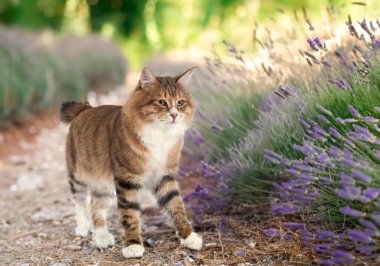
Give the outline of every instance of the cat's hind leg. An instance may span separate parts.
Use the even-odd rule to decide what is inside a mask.
[[[91,227],[91,223],[89,219],[88,214],[87,208],[88,206],[87,202],[88,194],[88,185],[83,182],[78,180],[75,176],[73,172],[69,172],[69,183],[72,196],[75,206],[76,218],[77,226],[75,230],[75,235],[83,237],[88,237]]]
[[[114,197],[114,189],[106,186],[94,189],[91,192],[91,209],[90,209],[93,226],[93,238],[97,247],[102,248],[106,248],[115,244],[113,235],[109,233],[107,223],[107,212],[111,204]]]

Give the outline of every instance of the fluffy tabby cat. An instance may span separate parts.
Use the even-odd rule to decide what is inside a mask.
[[[190,127],[195,111],[195,105],[187,89],[194,67],[175,77],[156,77],[149,69],[144,68],[136,88],[124,106],[108,105],[93,107],[88,104],[69,102],[61,106],[61,120],[66,123],[71,123],[66,145],[66,157],[71,190],[75,204],[77,221],[76,235],[87,236],[92,228],[94,241],[98,247],[105,248],[114,244],[114,238],[108,231],[106,217],[109,204],[116,190],[119,212],[123,229],[124,246],[121,253],[127,258],[142,257],[145,250],[141,236],[140,217],[141,209],[138,200],[138,193],[143,189],[151,191],[156,197],[159,205],[167,211],[173,220],[182,245],[191,249],[200,250],[202,246],[202,237],[194,232],[187,218],[176,179],[185,130]],[[91,197],[91,204],[88,212],[86,202],[89,193]],[[91,222],[86,214],[90,212]]]

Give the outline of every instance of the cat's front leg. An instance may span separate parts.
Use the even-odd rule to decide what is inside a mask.
[[[157,198],[159,205],[163,208],[165,208],[173,220],[181,241],[181,244],[188,248],[195,250],[201,250],[203,242],[202,237],[193,231],[191,226],[187,218],[184,206],[182,199],[180,195],[178,183],[172,175],[165,175],[162,179],[158,185],[155,189],[155,194]]]
[[[145,250],[143,246],[141,235],[141,228],[140,219],[141,209],[139,204],[137,200],[137,195],[139,190],[141,186],[138,182],[138,178],[131,176],[115,176],[115,187],[117,196],[118,204],[118,208],[123,229],[123,239],[125,247],[121,250],[125,258],[141,258]]]

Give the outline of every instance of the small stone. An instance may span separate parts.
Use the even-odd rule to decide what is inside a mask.
[[[57,215],[51,211],[47,209],[43,209],[43,210],[38,211],[31,216],[31,219],[36,222],[41,222],[50,221],[55,219]]]
[[[64,250],[77,251],[82,250],[82,247],[81,246],[73,245],[67,245],[69,246],[64,246],[63,248]]]

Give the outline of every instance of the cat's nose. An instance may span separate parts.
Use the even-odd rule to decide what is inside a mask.
[[[172,113],[169,115],[173,118],[173,122],[175,120],[178,115],[178,113]]]

